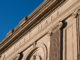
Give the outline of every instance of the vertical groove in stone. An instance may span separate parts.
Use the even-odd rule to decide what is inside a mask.
[[[61,43],[60,45],[61,41],[61,33],[60,29],[58,30],[51,35],[50,40],[50,53],[49,60],[60,60],[60,47]]]
[[[79,13],[78,12],[76,23],[77,21],[76,25],[77,29],[77,41],[78,49],[77,47],[78,51],[77,54],[78,52],[78,60],[80,60],[80,10]]]

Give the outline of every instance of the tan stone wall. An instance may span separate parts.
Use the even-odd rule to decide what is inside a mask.
[[[69,60],[77,60],[77,42],[76,29],[76,18],[73,18],[72,17],[68,18],[65,22],[67,24],[65,28],[63,30],[63,59],[66,60],[64,59]]]
[[[60,6],[48,16],[41,22],[36,26],[31,31],[27,33],[21,38],[20,38],[18,42],[17,42],[10,48],[5,52],[2,55],[0,60],[11,60],[15,59],[16,60],[16,59],[27,60],[33,60],[31,59],[40,60],[54,60],[52,59],[61,60],[59,59],[68,60],[76,60],[78,59],[77,54],[77,30],[76,28],[77,24],[76,25],[77,20],[76,16],[77,16],[76,14],[77,13],[76,10],[78,10],[80,5],[80,1],[78,0],[67,0],[64,4]],[[52,37],[54,38],[51,37],[54,32],[58,31],[56,30],[61,30],[60,34],[61,33],[62,34],[55,36]],[[53,49],[55,46],[52,46],[51,48],[52,43],[50,42],[52,42],[56,44],[57,46],[58,45],[56,48],[57,50],[57,51]],[[57,55],[56,57],[55,51],[58,52],[57,54],[59,53],[58,57]],[[54,42],[54,39],[57,39],[57,42],[56,41]],[[59,40],[58,37],[59,39],[60,37],[60,42],[58,40]],[[58,42],[60,43],[59,46],[58,43]],[[75,12],[76,12],[76,13],[73,13]],[[52,38],[53,40],[51,40]],[[52,51],[51,49],[52,48]]]

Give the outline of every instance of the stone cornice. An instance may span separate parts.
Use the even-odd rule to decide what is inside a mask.
[[[40,10],[42,10],[40,9],[44,6],[42,5],[46,5],[46,3],[50,2],[48,1],[44,1],[38,8],[29,15],[27,21],[30,19],[32,19],[33,16]],[[0,43],[1,45],[6,39],[7,38],[3,39]],[[19,24],[16,28],[18,28],[15,30],[19,30],[17,29],[20,28]],[[24,17],[22,21],[21,19],[21,23],[24,19]],[[14,27],[14,29],[15,29],[15,28]]]
[[[26,31],[29,31],[34,27],[31,25],[35,24],[33,25],[37,24],[38,21],[43,17],[44,17],[45,14],[47,14],[46,17],[48,15],[47,12],[49,12],[50,9],[57,7],[58,3],[62,2],[63,1],[65,0],[53,0],[55,1],[51,0],[45,0],[34,12],[29,15],[27,20],[23,19],[23,20],[21,23],[23,24],[20,24],[16,27],[12,33],[12,35],[10,31],[9,35],[10,33],[9,37],[7,37],[1,42],[0,43],[0,52],[1,50],[0,54],[1,54],[5,51],[3,50],[6,50],[7,46],[14,42],[16,39]],[[22,23],[23,21],[24,23]],[[6,47],[6,48],[5,49],[5,47]]]

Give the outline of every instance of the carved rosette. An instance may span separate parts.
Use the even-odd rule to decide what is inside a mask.
[[[61,21],[60,23],[53,28],[50,36],[50,51],[49,60],[60,60],[60,52],[61,48],[60,50],[61,44],[61,29],[60,29],[63,25]]]

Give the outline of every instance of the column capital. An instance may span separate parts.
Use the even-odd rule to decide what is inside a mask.
[[[78,10],[74,11],[72,14],[72,18],[76,18],[78,14]]]
[[[78,9],[74,11],[73,10],[72,17],[75,18],[76,18],[78,14],[79,16],[80,14],[80,8]]]
[[[77,13],[78,13],[79,16],[80,14],[80,10],[79,8]]]
[[[49,30],[48,35],[49,36],[50,36],[54,33],[56,32],[54,31],[60,30],[58,29],[62,28],[63,24],[62,22],[58,22],[54,27]]]
[[[20,54],[19,53],[11,59],[16,60],[20,59]]]
[[[52,30],[51,30],[46,34],[49,36],[53,35],[52,34]]]

